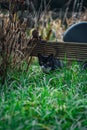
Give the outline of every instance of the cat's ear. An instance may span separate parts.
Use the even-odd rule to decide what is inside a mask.
[[[49,58],[53,58],[53,54],[51,54],[50,53]]]
[[[53,57],[55,55],[51,54],[49,55]]]

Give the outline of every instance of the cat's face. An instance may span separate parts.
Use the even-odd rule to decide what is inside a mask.
[[[53,54],[52,54],[48,56],[43,56],[40,54],[38,54],[39,65],[40,65],[42,70],[44,71],[42,72],[49,73],[50,71],[51,69],[52,71],[53,61]]]

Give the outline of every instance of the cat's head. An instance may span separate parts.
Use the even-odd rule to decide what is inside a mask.
[[[53,66],[53,54],[51,54],[48,56],[44,56],[40,54],[38,54],[39,65],[40,65],[42,70],[44,71],[42,72],[48,73],[52,70]]]

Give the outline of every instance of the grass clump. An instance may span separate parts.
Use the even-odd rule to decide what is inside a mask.
[[[66,67],[61,70],[57,70],[49,74],[45,74],[42,72],[37,64],[33,64],[27,72],[25,71],[19,71],[19,73],[16,69],[10,70],[9,70],[7,78],[4,85],[1,87],[0,96],[0,129],[3,130],[16,130],[27,130],[31,129],[38,130],[68,130],[79,130],[86,129],[87,127],[87,99],[86,101],[87,95],[87,81],[86,83],[87,75],[87,71],[81,71],[78,65],[76,64],[72,64],[72,66],[67,68],[68,67]]]

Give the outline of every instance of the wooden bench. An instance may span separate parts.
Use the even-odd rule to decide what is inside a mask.
[[[31,57],[32,56],[37,56],[39,52],[40,53],[44,55],[54,54],[54,56],[59,58],[60,59],[64,59],[66,58],[68,60],[73,61],[71,60],[82,61],[87,60],[87,43],[82,43],[66,42],[41,42],[37,43],[33,43],[26,48],[27,53],[29,53]]]

